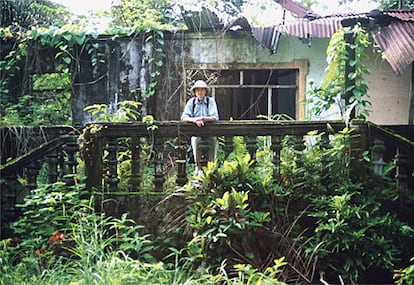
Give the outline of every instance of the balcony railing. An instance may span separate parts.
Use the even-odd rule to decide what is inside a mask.
[[[80,159],[84,161],[88,190],[102,189],[109,194],[119,191],[120,180],[123,174],[118,172],[126,158],[130,162],[126,190],[129,194],[142,191],[140,187],[143,176],[143,166],[151,166],[154,191],[163,192],[168,167],[173,167],[176,171],[176,185],[184,185],[187,181],[187,164],[186,160],[187,150],[191,136],[209,137],[214,136],[223,138],[222,149],[225,155],[232,151],[232,137],[242,136],[253,160],[258,146],[257,141],[258,137],[266,136],[270,142],[274,167],[274,177],[278,179],[280,167],[280,155],[284,138],[290,135],[294,149],[303,150],[310,131],[324,132],[323,140],[328,144],[329,130],[340,131],[346,126],[342,121],[257,121],[221,121],[207,124],[204,128],[199,128],[192,124],[179,121],[155,121],[151,126],[144,123],[97,123],[88,125],[82,130],[75,130],[69,127],[45,128],[34,128],[18,127],[1,129],[1,163],[0,167],[1,185],[1,211],[2,223],[13,221],[19,214],[15,206],[19,187],[12,186],[18,184],[18,176],[27,180],[26,186],[29,191],[37,187],[36,182],[41,168],[46,162],[48,182],[64,181],[68,184],[74,183],[74,179]],[[355,129],[351,147],[353,151],[360,152],[370,150],[373,170],[378,174],[382,173],[386,164],[395,163],[395,175],[398,191],[412,191],[414,187],[414,141],[409,135],[414,133],[414,126],[383,127],[367,122],[355,122],[351,125]],[[24,147],[21,146],[23,136]]]
[[[286,135],[292,136],[296,149],[303,149],[305,137],[310,131],[316,131],[328,133],[328,124],[336,131],[342,130],[345,126],[343,122],[337,121],[324,122],[277,121],[256,121],[221,121],[208,124],[204,128],[199,128],[192,124],[178,121],[154,122],[156,128],[152,131],[148,129],[149,126],[143,123],[136,123],[92,124],[86,127],[84,137],[86,144],[83,150],[89,187],[99,188],[104,187],[106,192],[118,192],[119,175],[118,170],[118,162],[119,152],[125,152],[125,142],[128,142],[127,150],[131,153],[132,162],[131,169],[131,191],[138,191],[142,176],[139,160],[142,150],[143,142],[149,142],[153,147],[152,161],[154,172],[153,182],[155,187],[155,191],[162,191],[165,178],[164,163],[167,159],[165,148],[166,142],[173,142],[174,147],[168,159],[173,161],[177,170],[177,184],[182,185],[187,182],[186,150],[191,136],[209,137],[211,136],[224,137],[223,151],[226,155],[232,151],[232,138],[236,136],[244,137],[247,149],[253,159],[257,149],[257,138],[261,136],[268,136],[271,141],[271,149],[273,153],[273,162],[275,166],[275,178],[279,175],[281,143]]]

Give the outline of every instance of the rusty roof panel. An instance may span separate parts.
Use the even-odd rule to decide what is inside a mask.
[[[414,22],[394,22],[388,26],[380,28],[377,30],[372,32],[373,37],[376,43],[380,46],[384,53],[388,62],[389,62],[393,69],[396,74],[400,76],[405,68],[411,64],[414,60]]]
[[[280,33],[275,28],[271,27],[264,27],[262,28],[252,28],[252,31],[254,36],[258,42],[260,42],[261,46],[269,49],[272,53],[276,53],[278,44],[279,43]]]
[[[308,14],[312,14],[315,15],[312,11],[308,11],[306,7],[298,2],[290,0],[273,0],[280,5],[285,9],[296,15],[301,18],[303,18],[307,16]]]
[[[403,21],[414,21],[414,10],[399,10],[401,11],[396,10],[394,11],[384,11],[383,14],[385,14]]]
[[[294,23],[276,26],[275,28],[279,31],[284,34],[292,35],[301,38],[320,37],[322,38],[327,37],[331,37],[335,33],[341,28],[341,21],[345,19],[349,19],[357,17],[360,18],[366,16],[361,14],[357,16],[353,15],[351,16],[337,15],[326,17],[317,18],[313,20],[309,20],[303,19]]]
[[[370,23],[369,30],[373,37],[375,42],[380,46],[386,56],[387,61],[388,61],[397,75],[401,75],[404,69],[414,61],[414,10],[389,11],[383,12],[375,10],[368,13],[339,15],[334,15],[307,20],[303,19],[294,23],[276,26],[275,29],[283,34],[287,34],[301,38],[324,37],[330,37],[342,26],[341,22],[344,20],[355,19],[360,19]]]
[[[222,29],[224,26],[223,22],[219,18],[216,14],[208,9],[203,7],[201,11],[187,11],[184,13],[182,15],[184,21],[189,30],[195,31],[218,30]]]

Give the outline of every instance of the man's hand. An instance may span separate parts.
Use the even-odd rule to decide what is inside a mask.
[[[204,118],[202,117],[195,117],[194,119],[193,117],[193,122],[199,127],[203,127],[205,125]]]

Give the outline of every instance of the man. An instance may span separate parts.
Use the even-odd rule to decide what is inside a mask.
[[[195,124],[199,127],[203,127],[205,123],[219,120],[218,110],[216,102],[213,97],[207,96],[209,90],[206,83],[202,80],[197,80],[190,89],[196,96],[188,100],[180,119],[186,122],[190,122]],[[195,163],[195,170],[194,175],[196,176],[201,173],[201,156],[200,145],[202,140],[207,142],[208,147],[207,156],[207,161],[213,161],[216,159],[217,149],[217,137],[211,137],[206,138],[196,137],[191,137],[191,144],[193,151]]]

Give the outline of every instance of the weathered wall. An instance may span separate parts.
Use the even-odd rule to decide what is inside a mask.
[[[324,78],[326,65],[326,49],[330,40],[315,38],[309,44],[294,37],[282,36],[278,48],[277,54],[272,55],[256,41],[250,32],[228,32],[224,34],[181,32],[174,33],[166,33],[164,50],[166,55],[160,79],[157,86],[156,95],[152,98],[148,99],[141,97],[141,91],[148,87],[149,77],[151,72],[149,61],[152,52],[141,37],[107,39],[102,49],[107,53],[106,63],[92,68],[89,61],[85,60],[74,91],[73,102],[74,120],[84,123],[92,119],[82,111],[85,106],[95,103],[112,103],[124,100],[136,100],[144,103],[143,114],[153,114],[156,120],[179,120],[182,107],[189,95],[186,80],[185,70],[194,67],[207,69],[211,66],[230,67],[236,64],[244,64],[252,66],[264,64],[283,63],[288,63],[298,59],[307,59],[308,65],[308,71],[303,80],[307,82],[306,89],[310,89],[307,81],[312,80],[318,83]],[[411,76],[411,69],[407,71],[402,77],[397,77],[392,71],[387,62],[379,59],[378,55],[371,54],[367,65],[373,73],[368,77],[370,81],[369,90],[374,109],[369,119],[376,123],[383,124],[406,124],[408,120],[409,92]],[[319,118],[311,119],[340,119],[338,109],[334,107]]]
[[[369,120],[377,124],[408,124],[409,108],[410,104],[409,99],[411,81],[413,77],[410,66],[400,78],[393,72],[388,62],[380,57],[380,55],[371,53],[369,55],[370,59],[366,64],[372,73],[367,78],[370,82],[368,91],[371,98],[373,112],[370,115],[368,119]]]

